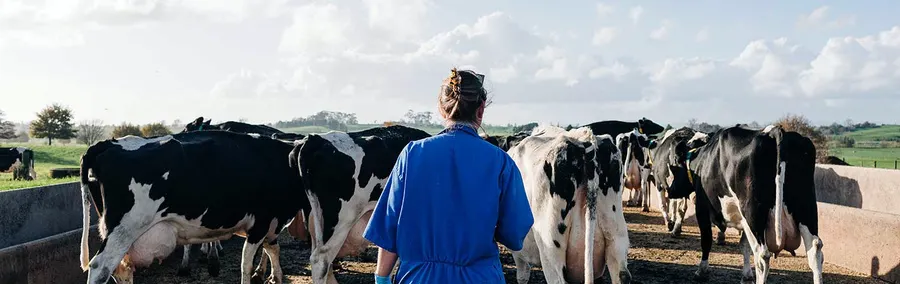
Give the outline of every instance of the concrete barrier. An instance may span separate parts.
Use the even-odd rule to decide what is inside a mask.
[[[900,170],[867,168],[833,165],[817,165],[815,176],[818,201],[868,210],[900,215]]]
[[[76,229],[80,229],[82,225],[82,201],[79,183],[74,182],[47,186],[4,191],[0,191],[0,244],[0,248],[3,248],[59,234]],[[92,224],[96,223],[97,219],[96,212],[92,212]]]
[[[900,283],[900,215],[878,212],[819,202],[818,209],[820,236],[823,242],[823,252],[825,261],[841,266],[893,283]]]
[[[87,274],[81,270],[79,256],[80,252],[81,228],[38,240],[16,245],[0,250],[0,283],[9,284],[52,283],[85,283]],[[91,254],[95,253],[99,247],[100,239],[95,225],[90,232],[90,244]]]

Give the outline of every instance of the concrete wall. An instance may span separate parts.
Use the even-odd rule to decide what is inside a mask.
[[[815,176],[818,201],[874,211],[900,215],[900,170],[867,168],[835,165],[817,165]]]
[[[55,235],[76,229],[80,229],[82,225],[82,201],[79,184],[75,182],[41,187],[4,191],[0,191],[0,233],[0,248],[3,248]],[[92,225],[97,219],[96,212],[92,210]]]
[[[893,283],[900,283],[900,215],[878,212],[819,202],[818,206],[820,235],[823,243],[823,254],[826,262],[842,266]]]
[[[80,252],[81,228],[45,238],[5,248],[0,250],[0,283],[9,284],[52,283],[85,283],[87,274],[81,270],[79,256]],[[90,232],[90,250],[92,256],[99,247],[99,236],[95,225]]]

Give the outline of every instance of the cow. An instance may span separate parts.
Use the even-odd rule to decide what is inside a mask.
[[[623,181],[621,155],[610,135],[594,135],[587,126],[567,131],[555,126],[541,125],[508,152],[522,173],[526,193],[535,221],[533,226],[525,238],[522,250],[512,252],[516,267],[518,284],[527,283],[530,277],[530,265],[541,265],[547,283],[602,283],[603,267],[608,267],[612,283],[631,283],[631,274],[627,267],[627,254],[630,246],[626,224],[621,206]],[[597,270],[601,271],[595,276]]]
[[[698,147],[704,145],[708,139],[709,135],[703,132],[697,131],[687,127],[683,127],[678,129],[671,129],[665,132],[663,136],[654,149],[650,151],[651,157],[658,157],[659,163],[651,163],[651,175],[650,179],[657,189],[658,206],[668,230],[673,237],[679,237],[688,207],[688,200],[684,198],[671,198],[668,194],[668,189],[673,177],[669,165],[674,163],[674,161],[667,160],[672,157],[675,145],[681,143],[685,143],[691,147]],[[719,231],[717,238],[717,245],[724,245],[726,238],[725,231],[727,227],[723,225],[717,224]]]
[[[511,148],[518,144],[521,140],[530,135],[530,133],[522,131],[512,135],[505,136],[501,135],[497,135],[489,136],[482,135],[482,138],[491,144],[500,148],[504,151],[507,151]]]
[[[295,142],[295,146],[290,155],[291,166],[300,173],[311,208],[302,213],[306,222],[296,224],[305,224],[311,244],[310,259],[312,283],[337,283],[330,263],[336,258],[358,254],[368,246],[369,242],[362,236],[386,181],[402,149],[410,142],[431,137],[426,131],[399,125],[390,125],[354,132],[345,132],[333,131],[322,134],[309,134],[303,139]]]
[[[0,148],[0,172],[5,173],[13,172],[13,180],[33,180],[37,177],[34,168],[34,155],[33,150],[25,147],[16,147],[14,148]]]
[[[631,206],[640,206],[644,212],[649,212],[650,202],[649,190],[651,181],[650,168],[652,163],[648,152],[656,147],[656,142],[648,138],[648,136],[640,132],[638,128],[634,128],[632,132],[619,134],[616,137],[616,145],[624,159],[624,182],[623,187],[628,190],[629,201],[624,205]]]
[[[280,248],[276,237],[302,209],[308,210],[309,204],[303,191],[301,178],[285,159],[293,148],[292,144],[264,137],[224,131],[198,131],[148,138],[129,136],[102,141],[88,148],[82,159],[80,168],[84,218],[81,251],[81,267],[88,272],[87,284],[106,283],[110,277],[115,277],[118,283],[131,283],[135,268],[148,266],[155,260],[162,260],[179,245],[215,242],[237,235],[245,238],[241,263],[241,283],[250,283],[253,258],[261,245],[273,267],[269,280],[280,284],[282,277],[278,256]],[[89,261],[88,239],[91,201],[99,213],[100,248]]]
[[[190,123],[186,124],[181,133],[206,130],[222,130],[240,133],[244,133],[248,134],[255,133],[262,136],[269,137],[273,137],[273,134],[285,134],[285,132],[269,126],[257,124],[256,125],[233,121],[228,121],[217,124],[211,124],[211,119],[204,121],[202,115]]]
[[[818,234],[817,206],[814,179],[816,150],[811,140],[795,132],[785,130],[779,126],[769,126],[762,130],[755,130],[734,126],[711,134],[706,145],[692,148],[686,141],[677,142],[669,158],[673,163],[669,164],[674,177],[669,189],[670,197],[683,198],[694,193],[697,220],[700,229],[702,254],[699,267],[695,274],[697,280],[708,280],[708,259],[712,241],[711,226],[715,221],[742,231],[741,242],[744,261],[742,277],[744,281],[766,282],[769,272],[769,259],[773,254],[777,257],[782,250],[791,252],[798,248],[802,239],[807,252],[808,264],[812,271],[814,284],[822,284],[823,243]]]
[[[229,121],[217,124],[211,124],[211,120],[206,120],[201,116],[196,119],[192,122],[185,125],[184,129],[179,133],[185,133],[193,131],[215,131],[215,130],[265,136],[280,140],[291,141],[302,139],[303,135],[284,132],[266,125],[254,125],[241,122]],[[217,261],[218,257],[221,253],[221,244],[217,241],[212,243],[203,243],[200,250],[211,260],[216,259],[212,262],[208,262],[208,271],[212,277],[218,276],[218,266]],[[186,244],[183,248],[183,256],[181,265],[178,271],[178,276],[188,276],[192,273],[189,267],[191,244]]]
[[[594,134],[595,135],[601,135],[606,134],[615,137],[620,134],[630,132],[637,127],[639,133],[651,136],[650,138],[654,138],[653,135],[663,132],[665,128],[644,117],[635,122],[626,122],[615,120],[610,120],[591,123],[585,126],[590,127]]]

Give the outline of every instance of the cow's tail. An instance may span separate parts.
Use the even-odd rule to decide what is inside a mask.
[[[775,139],[776,145],[776,180],[774,212],[775,216],[774,220],[775,230],[774,229],[776,246],[782,247],[784,234],[782,225],[783,221],[784,199],[784,187],[786,163],[783,159],[783,147],[782,143],[784,134],[782,127],[776,126],[770,130],[769,134]]]
[[[594,261],[593,259],[594,251],[595,228],[597,221],[597,190],[588,190],[586,193],[586,200],[585,223],[585,235],[584,239],[585,243],[584,268],[585,284],[592,284],[595,278],[594,277],[593,265]]]
[[[88,268],[89,258],[89,252],[88,241],[90,226],[90,219],[91,201],[92,197],[91,192],[91,182],[89,176],[89,171],[93,168],[96,157],[113,145],[110,141],[103,141],[92,146],[82,155],[80,169],[80,177],[83,212],[83,228],[81,244],[80,261],[81,267],[85,272]],[[100,211],[99,204],[98,204],[98,215]],[[96,200],[103,200],[99,196]]]

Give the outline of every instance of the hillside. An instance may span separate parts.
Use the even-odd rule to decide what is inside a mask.
[[[51,146],[31,143],[3,143],[2,147],[27,147],[33,150],[35,155],[35,170],[37,175],[37,179],[33,181],[12,181],[12,173],[0,173],[0,190],[39,186],[43,185],[74,181],[78,178],[55,179],[57,180],[50,179],[50,169],[54,168],[69,167],[79,167],[81,155],[89,148],[85,145],[71,144]]]
[[[879,127],[868,129],[861,130],[845,133],[839,136],[849,137],[857,141],[858,143],[864,141],[900,141],[900,125],[887,125]]]

